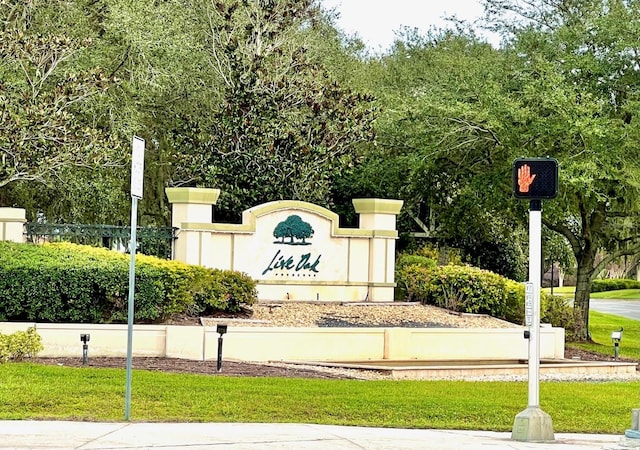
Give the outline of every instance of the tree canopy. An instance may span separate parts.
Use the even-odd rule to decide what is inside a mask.
[[[70,165],[97,168],[111,167],[121,162],[117,153],[119,142],[111,137],[102,124],[83,115],[84,104],[92,97],[102,95],[114,82],[99,65],[82,65],[80,62],[92,44],[90,36],[78,37],[57,30],[46,23],[61,16],[62,2],[51,1],[38,2],[7,1],[0,4],[0,100],[0,188],[19,181],[46,183],[59,176],[61,172]],[[70,7],[69,14],[74,15],[78,11]]]
[[[544,203],[543,224],[567,239],[576,260],[578,282],[575,305],[586,323],[581,336],[588,339],[589,284],[605,265],[622,255],[638,253],[638,199],[640,177],[637,108],[638,96],[637,29],[640,13],[635,2],[569,1],[559,3],[544,1],[518,2],[486,0],[489,23],[510,37],[500,50],[480,41],[471,33],[445,32],[398,43],[393,53],[383,59],[386,74],[382,81],[393,108],[381,118],[378,143],[406,169],[406,181],[391,176],[384,179],[397,183],[419,225],[440,239],[456,236],[481,242],[508,242],[518,236],[513,231],[526,217],[526,205],[511,197],[511,165],[516,157],[552,156],[560,161],[560,197]],[[606,251],[606,258],[596,261],[597,251]],[[420,215],[421,208],[428,211],[427,217]],[[511,20],[515,13],[520,20]]]
[[[276,2],[212,1],[203,6],[203,16],[208,17],[207,42],[208,56],[221,83],[219,90],[221,104],[207,116],[191,122],[192,132],[181,132],[176,138],[177,145],[187,150],[186,157],[191,159],[185,168],[196,182],[222,189],[218,206],[219,216],[238,218],[241,210],[269,200],[280,199],[300,199],[326,205],[331,204],[331,179],[353,164],[355,145],[373,138],[372,125],[375,111],[372,96],[346,88],[331,74],[316,52],[304,42],[322,32],[323,16],[312,1],[285,0]]]

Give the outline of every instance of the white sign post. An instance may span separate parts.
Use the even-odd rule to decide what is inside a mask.
[[[528,403],[528,407],[539,407],[539,377],[540,355],[540,291],[541,267],[541,201],[532,201],[532,206],[530,210],[529,237],[529,281],[533,287],[533,300],[532,323],[530,328],[528,374],[529,372]],[[533,206],[537,203],[540,207]]]
[[[135,261],[137,242],[137,201],[143,197],[143,184],[144,162],[145,141],[138,137],[134,136],[132,144],[131,183],[131,195],[132,199],[131,216],[130,264],[129,273],[128,317],[127,352],[126,375],[125,410],[125,420],[130,421],[131,391],[132,363],[133,326],[134,312],[135,270]]]

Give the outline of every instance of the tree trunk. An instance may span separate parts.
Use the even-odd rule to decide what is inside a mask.
[[[564,280],[565,274],[563,270],[559,268],[558,273],[558,287],[561,288],[564,286]]]
[[[591,341],[591,335],[589,331],[589,309],[590,291],[592,283],[592,277],[595,257],[591,258],[587,256],[580,259],[578,265],[576,287],[574,302],[574,311],[576,311],[576,320],[577,318],[576,328],[577,334],[580,340],[587,341]]]

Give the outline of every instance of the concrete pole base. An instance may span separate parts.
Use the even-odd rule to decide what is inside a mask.
[[[555,440],[551,416],[537,407],[530,406],[515,417],[511,438],[513,440],[531,442],[551,442]]]
[[[627,448],[633,448],[640,449],[640,409],[632,409],[632,428],[625,431],[625,436],[621,445],[622,447]]]
[[[632,409],[632,423],[631,430],[635,430],[640,432],[640,409]]]

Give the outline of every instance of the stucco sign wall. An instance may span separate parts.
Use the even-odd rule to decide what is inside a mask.
[[[340,228],[337,214],[319,206],[301,201],[279,201],[267,203],[244,211],[242,224],[211,223],[211,205],[217,201],[218,189],[171,188],[166,192],[173,207],[173,226],[180,228],[174,250],[174,257],[185,262],[223,269],[231,269],[245,272],[257,281],[259,298],[265,301],[283,300],[348,301],[393,301],[396,228],[396,217],[402,205],[402,201],[381,199],[354,199],[354,206],[360,217],[360,228]]]

